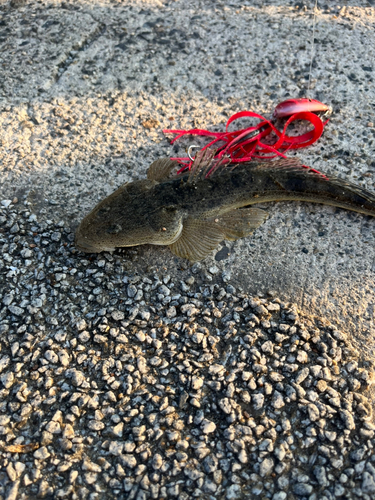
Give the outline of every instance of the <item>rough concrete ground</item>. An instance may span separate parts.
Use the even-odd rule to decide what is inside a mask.
[[[123,182],[144,176],[148,165],[157,158],[177,154],[160,130],[164,128],[223,127],[229,115],[247,108],[267,115],[282,99],[307,95],[313,22],[312,3],[179,1],[85,2],[22,2],[13,0],[1,5],[0,36],[0,82],[1,199],[29,201],[28,210],[43,221],[53,220],[73,228],[91,207]],[[312,204],[278,203],[268,207],[270,218],[253,236],[233,243],[224,242],[221,249],[194,269],[198,287],[213,279],[208,269],[215,265],[231,285],[252,294],[271,290],[283,300],[294,302],[306,314],[322,317],[338,325],[354,342],[367,359],[373,360],[374,332],[375,220],[363,216]],[[338,174],[374,191],[375,128],[374,123],[375,14],[372,2],[363,1],[340,5],[320,4],[317,12],[310,96],[333,105],[334,113],[320,142],[298,154],[305,163],[325,172]],[[124,250],[120,255],[129,276],[168,272],[173,281],[186,278],[192,270],[190,265],[174,257],[164,248],[147,246]],[[189,142],[180,142],[178,151],[182,153]]]
[[[214,2],[156,2],[59,2],[3,4],[1,67],[1,127],[2,197],[27,196],[38,210],[44,208],[48,217],[53,214],[74,225],[97,201],[125,181],[144,176],[147,167],[156,157],[172,155],[172,149],[161,131],[164,127],[223,126],[232,113],[246,108],[269,114],[277,103],[288,97],[305,96],[309,72],[313,19],[311,5],[277,2],[226,3]],[[253,291],[272,289],[294,301],[311,313],[323,313],[367,342],[372,342],[374,241],[373,221],[369,218],[318,206],[283,203],[270,207],[271,216],[254,237],[229,245],[231,255],[219,264]],[[306,163],[328,172],[334,172],[373,190],[374,146],[374,9],[367,1],[348,5],[319,7],[316,20],[311,96],[333,105],[334,115],[319,144],[298,153]],[[136,257],[143,262],[164,261],[170,271],[179,267],[167,250],[156,248],[138,248]]]

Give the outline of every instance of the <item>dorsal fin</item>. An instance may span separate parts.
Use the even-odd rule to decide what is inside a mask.
[[[150,166],[147,172],[147,179],[151,180],[160,181],[168,179],[172,171],[178,164],[178,162],[169,158],[162,158],[153,162]]]
[[[223,170],[228,167],[230,160],[226,157],[219,158],[215,158],[216,149],[208,148],[207,149],[199,151],[196,155],[190,170],[188,179],[188,183],[193,183],[206,178],[213,175],[217,175]]]
[[[331,178],[319,171],[309,166],[304,165],[299,158],[281,158],[273,161],[261,162],[254,163],[252,162],[248,164],[244,163],[243,165],[255,168],[257,171],[266,170],[283,171],[292,173],[295,175],[304,176],[319,176],[324,179],[331,180]]]
[[[304,166],[302,162],[299,158],[293,157],[295,158],[281,158],[271,161],[260,161],[254,162],[256,161],[249,162],[248,166],[253,166],[260,170],[262,169],[266,169],[270,168],[275,169],[282,169],[305,168],[310,168]]]
[[[225,171],[231,171],[240,166],[248,168],[261,169],[300,169],[306,174],[305,168],[316,174],[325,175],[309,167],[305,167],[299,158],[283,158],[272,161],[258,161],[240,162],[238,163],[232,162],[230,158],[226,156],[219,158],[215,158],[216,150],[209,148],[198,152],[192,164],[187,183],[193,183],[206,178],[219,175]]]
[[[188,183],[193,183],[199,180],[204,178],[212,162],[216,152],[217,151],[212,149],[208,148],[207,149],[199,151],[196,155],[189,172]]]

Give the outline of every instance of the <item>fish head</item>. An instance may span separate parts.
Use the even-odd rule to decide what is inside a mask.
[[[173,243],[181,234],[184,214],[179,208],[173,205],[163,205],[153,198],[152,189],[158,182],[146,179],[123,185],[116,191],[99,203],[82,221],[76,231],[75,240],[76,249],[89,253],[98,253],[104,251],[112,251],[117,247],[125,247],[145,244],[166,245]]]

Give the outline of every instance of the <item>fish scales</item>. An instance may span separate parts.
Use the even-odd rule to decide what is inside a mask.
[[[176,164],[168,159],[155,161],[148,171],[148,178],[124,185],[101,202],[84,218],[76,232],[76,247],[87,252],[111,251],[115,248],[145,244],[168,245],[176,255],[195,261],[205,257],[224,239],[235,239],[250,235],[267,217],[267,212],[251,205],[265,202],[294,200],[321,203],[375,216],[375,195],[345,180],[327,176],[303,165],[297,160],[281,160],[270,162],[253,162],[240,164],[233,169],[231,165],[219,167],[215,173],[207,177],[207,172],[212,162],[212,155],[207,161],[202,152],[197,168],[190,173],[169,178],[170,171]]]

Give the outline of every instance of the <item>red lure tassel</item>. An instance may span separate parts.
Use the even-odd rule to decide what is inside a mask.
[[[289,116],[281,132],[274,126],[273,122],[256,113],[249,111],[244,111],[234,114],[227,122],[225,132],[213,132],[201,129],[181,130],[163,130],[164,133],[178,134],[171,142],[172,144],[181,137],[185,135],[193,135],[215,137],[212,141],[201,149],[204,150],[221,141],[225,143],[217,149],[215,158],[219,159],[225,156],[229,157],[232,163],[248,162],[254,159],[270,159],[280,156],[286,158],[284,153],[290,149],[297,149],[309,146],[319,139],[328,120],[323,122],[316,113],[322,113],[327,116],[332,112],[331,108],[316,100],[301,98],[303,99],[290,99],[279,104],[275,109],[272,116],[274,120]],[[313,130],[299,136],[288,136],[286,132],[289,125],[295,120],[305,120],[314,126]],[[228,129],[231,123],[240,118],[246,117],[260,119],[259,124],[247,128],[229,132]],[[177,161],[184,166],[177,172],[180,173],[191,168],[192,162],[190,158],[170,158]],[[277,138],[274,144],[265,144],[262,140],[273,131]]]

